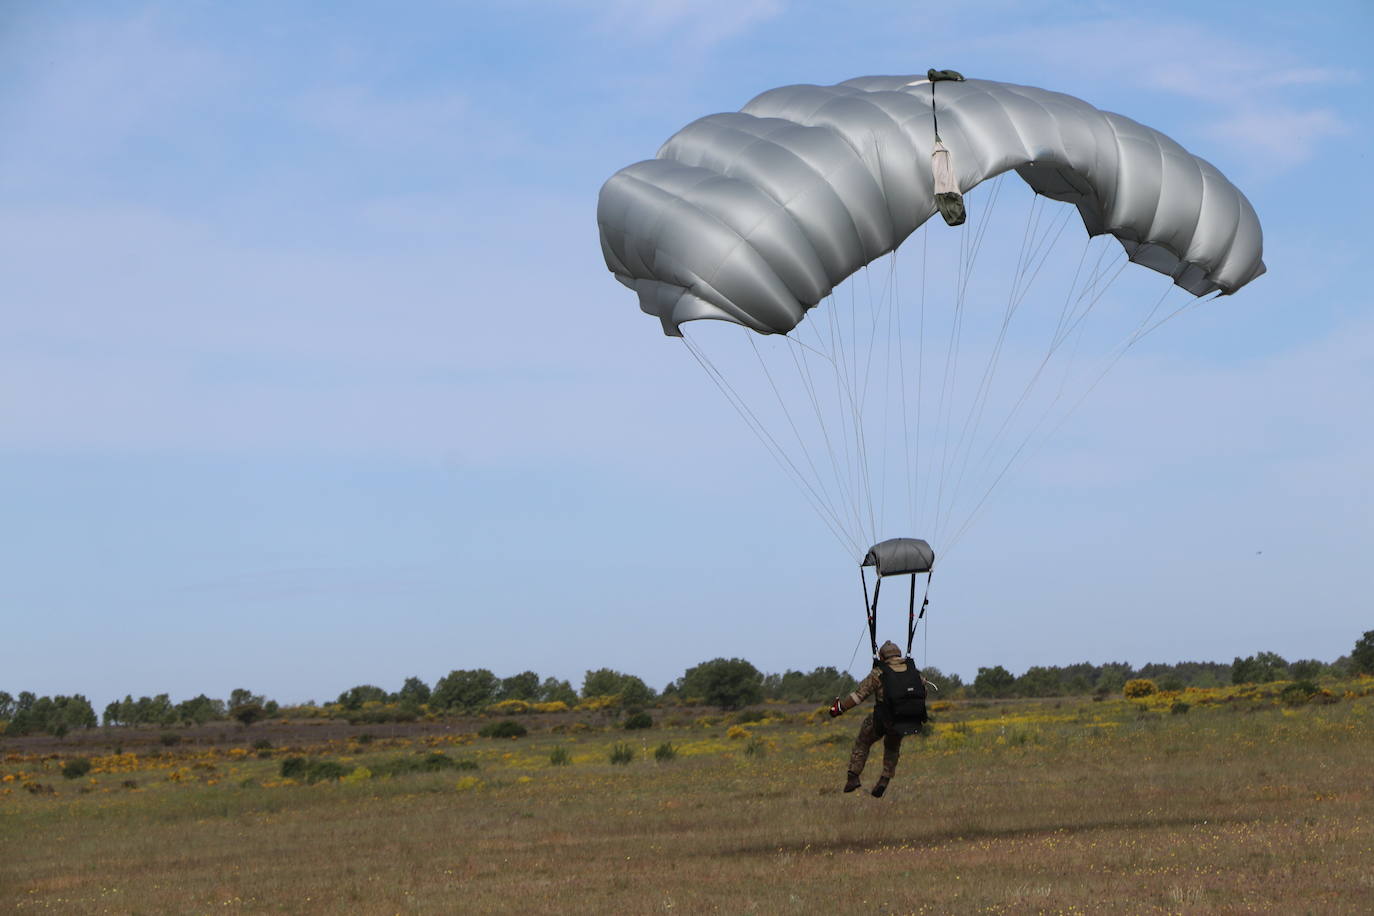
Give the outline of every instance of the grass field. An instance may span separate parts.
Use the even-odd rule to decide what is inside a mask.
[[[321,741],[254,751],[254,741],[305,741],[309,732],[265,725],[223,730],[228,741],[101,753],[81,745],[94,764],[88,775],[63,779],[73,748],[0,743],[0,910],[21,912],[202,913],[237,910],[303,913],[505,912],[1022,913],[1374,913],[1374,681],[1331,685],[1333,695],[1291,706],[1267,690],[1189,691],[1187,712],[1172,712],[1178,698],[959,702],[940,709],[931,735],[908,739],[896,778],[884,799],[839,792],[859,710],[833,722],[800,709],[768,708],[766,721],[742,724],[708,710],[655,709],[656,727],[642,731],[527,716],[528,737],[486,740],[464,730]],[[346,778],[308,784],[279,775],[287,756],[339,762]],[[436,752],[474,768],[378,775]],[[635,759],[615,766],[607,758],[616,743],[629,744]],[[669,741],[676,758],[657,761],[653,751]],[[567,765],[550,763],[555,746],[567,751]],[[878,746],[864,783],[877,776]]]

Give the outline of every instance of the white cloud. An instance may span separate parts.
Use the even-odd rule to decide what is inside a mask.
[[[1113,18],[1039,27],[970,40],[980,50],[996,50],[1030,59],[1090,85],[1134,86],[1184,97],[1211,114],[1201,131],[1222,140],[1244,144],[1239,154],[1249,158],[1254,169],[1272,174],[1290,169],[1314,157],[1321,139],[1350,132],[1350,126],[1329,97],[1313,94],[1313,88],[1358,84],[1361,75],[1351,69],[1303,66],[1292,52],[1270,47],[1258,47],[1216,34],[1215,30],[1198,24],[1129,18]],[[1090,102],[1103,103],[1085,91]]]
[[[1272,106],[1264,108],[1246,108],[1209,125],[1206,132],[1220,140],[1261,155],[1275,170],[1289,170],[1318,156],[1323,140],[1350,134],[1352,129],[1331,109],[1303,110]]]

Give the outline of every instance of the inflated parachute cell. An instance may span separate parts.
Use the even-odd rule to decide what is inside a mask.
[[[709,115],[686,126],[663,145],[656,158],[627,166],[609,179],[600,192],[598,220],[605,263],[621,282],[637,292],[642,310],[661,319],[666,334],[678,335],[681,322],[705,318],[732,321],[762,333],[787,333],[845,277],[896,247],[935,212],[930,156],[935,142],[929,80],[912,75],[855,78],[835,86],[795,85],[764,92],[738,112]],[[941,140],[950,151],[962,192],[1011,169],[1041,195],[1076,206],[1090,235],[1115,235],[1133,261],[1172,277],[1175,284],[1197,296],[1217,291],[1230,294],[1263,273],[1261,228],[1251,204],[1217,169],[1151,128],[1064,94],[1005,83],[973,79],[938,83],[934,94]]]

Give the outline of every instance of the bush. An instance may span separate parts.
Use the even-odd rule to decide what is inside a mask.
[[[610,753],[609,758],[610,763],[617,765],[625,765],[630,763],[634,758],[634,750],[629,744],[623,743],[617,743],[613,747]]]
[[[295,779],[302,777],[308,764],[304,757],[296,756],[291,756],[282,760],[279,771],[282,778]]]
[[[159,740],[162,745],[170,747],[178,744],[181,740],[181,736],[174,733],[166,732],[159,735]]]
[[[273,746],[271,740],[264,738],[260,738],[253,742],[252,749],[259,750],[270,750]]]
[[[512,720],[504,720],[499,722],[491,723],[479,730],[478,736],[492,738],[516,738],[524,736],[528,733],[527,729],[519,723]]]
[[[674,760],[677,756],[677,749],[669,742],[663,742],[654,750],[654,757],[658,762]]]
[[[349,771],[344,765],[336,761],[328,760],[314,760],[307,763],[303,776],[306,782],[312,784],[320,781],[341,779],[347,775]]]
[[[1319,693],[1320,689],[1315,683],[1309,680],[1300,680],[1286,685],[1280,693],[1280,699],[1290,705],[1300,705],[1308,702],[1315,695]]]
[[[476,762],[468,759],[454,759],[441,752],[436,751],[425,755],[413,755],[394,758],[376,764],[372,767],[373,775],[379,777],[391,777],[416,773],[430,773],[448,770],[475,770],[479,768]]]
[[[356,711],[348,713],[347,720],[351,725],[374,724],[380,724],[390,722],[409,722],[417,720],[420,714],[418,708],[410,705],[378,705],[365,707]]]
[[[751,663],[739,658],[718,658],[689,668],[675,685],[678,695],[685,697],[700,697],[708,703],[726,709],[736,709],[759,702],[763,699],[763,675]]]
[[[653,720],[650,714],[646,712],[641,711],[628,716],[623,723],[623,728],[627,730],[634,730],[651,728],[653,725]]]
[[[551,749],[549,756],[550,765],[555,766],[566,766],[571,764],[571,757],[567,750],[561,746],[556,746]]]
[[[746,710],[738,713],[733,717],[733,721],[737,724],[748,724],[762,721],[768,717],[768,712],[764,710]]]
[[[1159,692],[1156,683],[1150,679],[1140,678],[1127,681],[1122,689],[1126,698],[1135,699],[1147,697]]]
[[[1170,713],[1173,715],[1179,715],[1188,714],[1191,705],[1182,700],[1176,699],[1170,707]]]
[[[726,736],[731,739],[741,739],[751,737],[751,732],[742,726],[735,725],[727,729]]]
[[[751,757],[762,756],[767,752],[767,747],[762,738],[754,737],[747,742],[744,748],[745,755]]]
[[[63,766],[61,771],[64,778],[71,779],[75,779],[80,778],[88,774],[92,768],[92,763],[88,758],[82,757],[76,757],[66,762]]]

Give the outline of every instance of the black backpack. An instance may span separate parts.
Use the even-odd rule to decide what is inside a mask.
[[[925,681],[909,656],[905,660],[906,670],[899,672],[893,670],[886,664],[880,663],[879,669],[885,701],[877,705],[878,721],[884,731],[890,730],[903,736],[919,732],[927,719],[926,699],[927,695]]]

